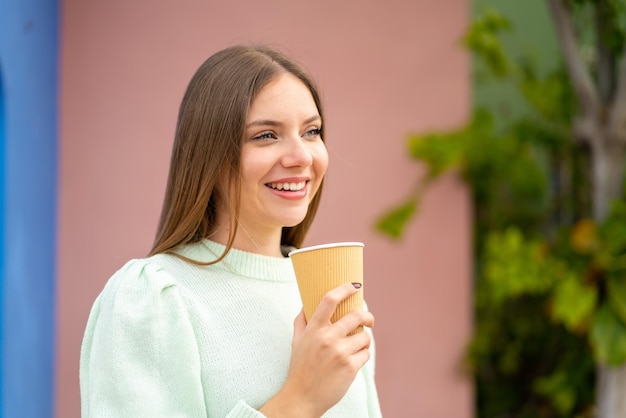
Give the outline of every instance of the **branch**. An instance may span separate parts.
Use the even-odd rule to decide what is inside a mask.
[[[603,107],[609,105],[615,92],[616,84],[616,59],[614,51],[606,44],[606,35],[607,19],[611,19],[611,10],[610,6],[607,2],[612,0],[596,0],[593,20],[596,38],[595,42],[596,48],[596,78],[597,92]]]
[[[595,119],[599,114],[599,98],[590,74],[584,62],[577,49],[577,44],[570,15],[562,0],[547,0],[558,37],[560,41],[563,52],[565,63],[578,101],[581,109],[583,118],[591,118]]]
[[[622,146],[626,146],[626,44],[621,55],[620,63],[617,78],[617,85],[609,115],[608,128],[609,137],[611,140],[615,140],[622,144]]]

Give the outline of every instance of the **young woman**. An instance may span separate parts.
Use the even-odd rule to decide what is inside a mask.
[[[360,290],[357,285],[344,285],[328,292],[308,324],[305,320],[292,266],[285,252],[301,245],[317,210],[328,157],[323,137],[323,116],[319,94],[312,80],[293,62],[274,49],[238,46],[223,50],[210,57],[194,74],[181,104],[163,209],[154,246],[148,258],[131,260],[110,279],[93,306],[83,340],[80,377],[82,417],[377,417],[381,416],[375,385],[370,331],[348,336],[357,326],[373,327],[374,317],[367,311],[354,311],[332,324],[330,318],[339,302]]]

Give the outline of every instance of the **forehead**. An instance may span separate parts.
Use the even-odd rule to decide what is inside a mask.
[[[304,114],[308,117],[319,113],[311,92],[307,86],[298,78],[290,73],[281,73],[268,82],[258,93],[252,102],[248,114],[248,122],[252,119],[269,117],[273,114]]]

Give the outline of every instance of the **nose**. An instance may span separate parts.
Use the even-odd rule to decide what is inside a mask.
[[[282,158],[282,165],[286,167],[306,167],[312,165],[313,159],[313,155],[305,140],[296,135],[285,142],[285,149]]]

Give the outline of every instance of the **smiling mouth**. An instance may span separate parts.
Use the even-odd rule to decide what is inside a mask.
[[[266,186],[273,189],[281,191],[299,191],[303,189],[306,185],[307,181],[301,181],[303,182],[291,183],[267,183]]]

